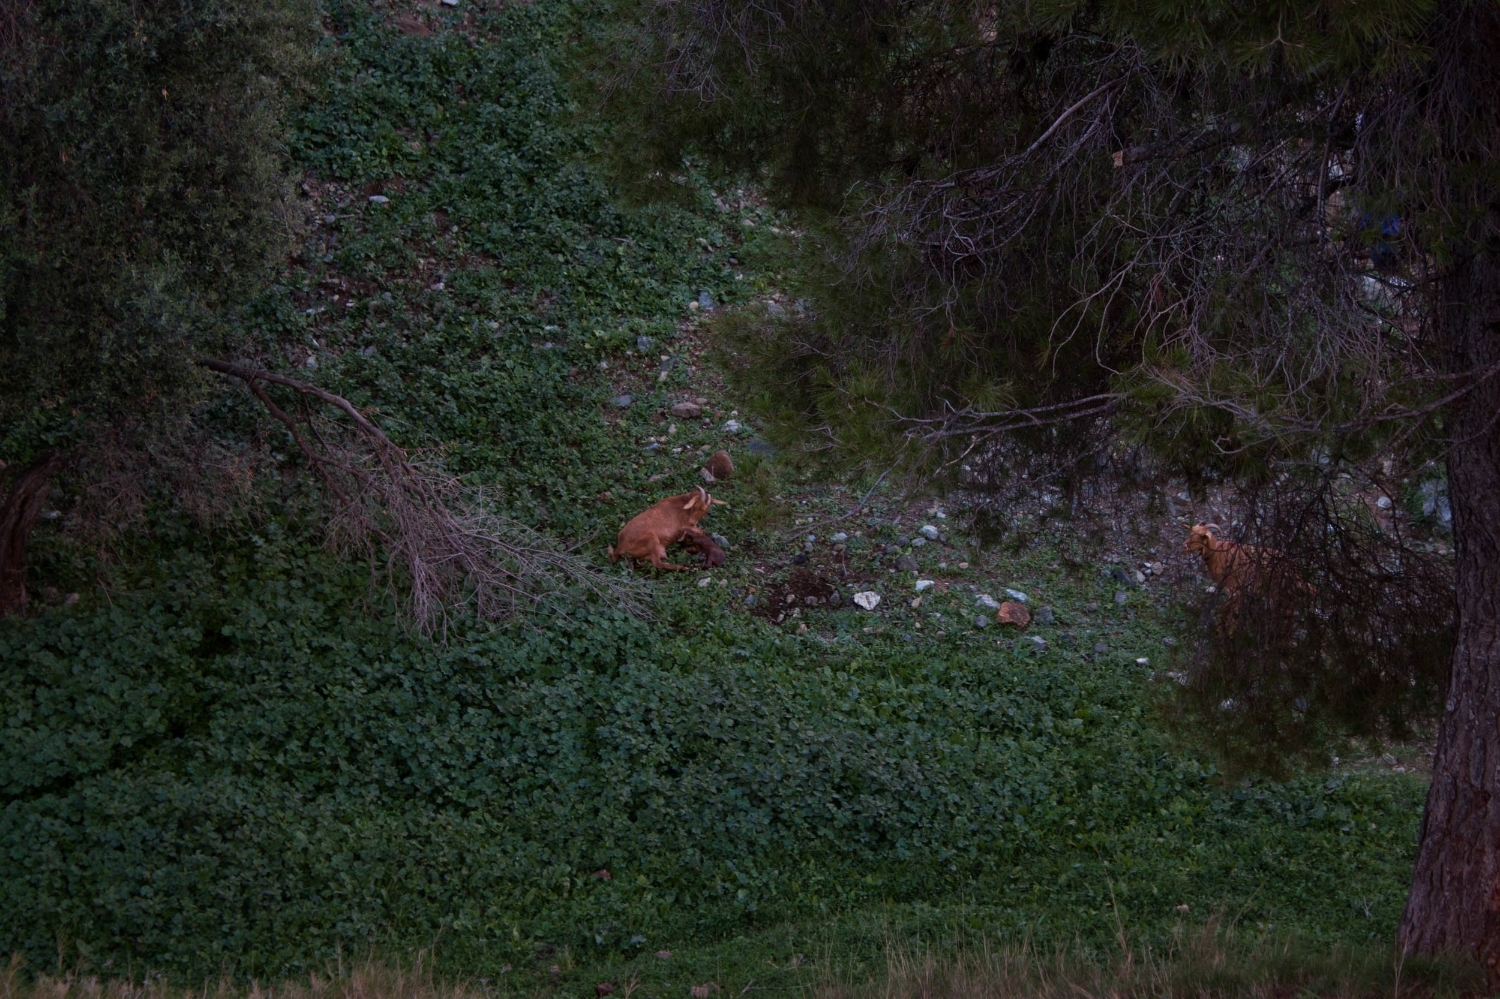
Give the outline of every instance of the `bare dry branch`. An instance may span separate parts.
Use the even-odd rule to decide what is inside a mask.
[[[485,618],[503,618],[520,606],[533,605],[568,586],[579,587],[633,613],[644,613],[640,587],[591,568],[581,557],[528,528],[500,516],[479,495],[432,468],[419,465],[347,399],[307,383],[275,373],[220,360],[203,359],[201,366],[240,380],[292,437],[306,462],[333,499],[334,510],[329,523],[329,541],[337,550],[364,555],[375,565],[383,561],[386,584],[404,589],[403,611],[424,633],[444,632],[454,612],[466,607]],[[345,419],[327,419],[310,407],[299,419],[271,400],[267,385],[280,386],[336,409]]]

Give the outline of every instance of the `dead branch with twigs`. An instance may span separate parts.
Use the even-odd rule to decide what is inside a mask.
[[[286,431],[333,503],[327,534],[334,549],[367,558],[391,589],[404,591],[400,602],[405,616],[427,634],[444,632],[454,614],[465,609],[494,620],[570,587],[580,588],[634,614],[645,613],[640,585],[614,578],[589,566],[583,558],[533,530],[499,515],[482,497],[431,466],[418,463],[347,399],[305,382],[264,370],[215,359],[202,359],[199,365],[242,382]],[[286,408],[271,397],[271,386],[294,391],[296,404]],[[338,415],[333,419],[317,403]]]

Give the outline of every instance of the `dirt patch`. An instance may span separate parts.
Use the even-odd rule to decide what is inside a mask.
[[[833,582],[805,568],[798,568],[783,582],[769,582],[759,590],[755,604],[751,608],[751,613],[775,624],[812,610],[842,607],[848,599]]]

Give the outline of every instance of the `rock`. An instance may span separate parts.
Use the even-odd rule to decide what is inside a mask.
[[[1293,700],[1293,709],[1300,713],[1305,713],[1309,707],[1308,702],[1303,698],[1299,697]]]
[[[709,458],[706,467],[717,479],[728,479],[734,474],[734,465],[727,451],[721,449],[713,453]]]
[[[701,416],[703,407],[691,401],[683,401],[675,404],[670,408],[670,413],[675,417],[683,419],[695,419]]]
[[[808,560],[808,554],[805,552],[798,552],[791,560],[792,564],[797,565],[804,565]]]
[[[1108,647],[1106,643],[1101,641],[1096,643],[1091,650],[1096,654],[1104,654],[1108,652]]]
[[[726,550],[730,549],[730,544],[726,536],[718,534],[711,534],[710,537],[714,544],[720,548]]]
[[[898,537],[895,543],[899,547],[906,547],[911,543],[911,539],[908,537],[903,535]]]
[[[1040,624],[1052,624],[1055,620],[1055,615],[1051,605],[1041,605],[1034,614],[1033,619]]]
[[[912,547],[923,547],[927,542],[927,538],[918,536],[920,537],[913,538],[910,543]]]
[[[1113,599],[1117,605],[1124,605],[1128,600],[1128,594],[1125,590],[1120,590],[1115,592]]]
[[[841,531],[834,534],[830,537],[830,542],[837,544],[847,543],[848,537],[847,533]]]
[[[372,344],[361,348],[359,352],[361,356],[368,357],[374,356],[377,352],[376,346]]]
[[[699,292],[697,303],[701,309],[708,310],[715,308],[715,304],[714,300],[708,291],[704,290]]]
[[[895,568],[899,571],[916,572],[919,568],[917,561],[912,555],[902,555],[896,559]]]
[[[699,469],[699,475],[706,484],[711,484],[716,482],[716,478],[709,468],[704,467]]]
[[[879,604],[882,598],[879,594],[872,591],[862,591],[854,594],[852,598],[855,604],[866,611],[873,611]]]
[[[661,450],[662,446],[659,442],[654,442],[643,447],[642,450],[646,453],[653,454]]]
[[[975,599],[977,604],[991,610],[999,610],[1001,604],[988,594],[984,593],[978,593]]]
[[[996,618],[997,622],[1004,625],[1011,625],[1023,628],[1027,627],[1031,621],[1031,614],[1025,605],[1011,601],[1006,601],[1000,604]]]
[[[708,586],[713,582],[712,577],[702,577],[697,582],[698,588],[703,588]]]
[[[774,301],[770,301],[766,303],[766,311],[768,315],[774,318],[780,318],[785,316],[786,310],[778,303]]]
[[[369,196],[368,201],[372,204],[379,205],[388,204],[390,199],[386,196],[377,194]]]
[[[976,615],[975,622],[975,626],[981,629],[987,628],[990,622],[989,616],[985,614]]]
[[[654,338],[642,335],[635,338],[635,345],[637,350],[644,352],[651,350],[654,344]]]
[[[1145,666],[1150,664],[1149,657],[1139,657],[1135,659],[1136,665]]]
[[[1134,582],[1138,585],[1143,585],[1146,581],[1145,575],[1139,571],[1135,571],[1133,575]]]
[[[1028,637],[1022,641],[1022,647],[1029,647],[1033,653],[1038,654],[1046,651],[1048,644],[1042,636],[1035,635]]]
[[[758,602],[756,594],[747,594],[743,601],[743,605],[747,607],[752,607],[756,606]]]
[[[937,527],[930,525],[925,525],[919,529],[919,533],[928,540],[933,541],[938,541],[940,532]]]
[[[837,607],[841,605],[842,601],[842,597],[840,592],[835,590],[831,593],[827,599],[827,605],[831,607]]]
[[[1385,766],[1392,767],[1396,766],[1399,762],[1393,754],[1386,753],[1381,755],[1379,759],[1380,764]]]
[[[61,602],[63,606],[73,606],[79,602],[80,596],[77,592],[70,592],[64,596]]]
[[[806,542],[809,546],[813,544],[817,541],[817,536],[814,534],[808,534],[805,538]]]
[[[724,432],[733,434],[738,433],[743,429],[743,425],[740,421],[733,419],[726,421],[722,428]]]
[[[915,581],[914,587],[916,592],[922,592],[930,588],[935,585],[933,580],[927,579],[919,579]]]
[[[1109,576],[1117,582],[1128,585],[1135,585],[1135,580],[1121,568],[1115,567],[1109,570]]]
[[[627,408],[633,403],[633,397],[628,394],[621,394],[612,400],[613,405],[622,409]]]
[[[1013,589],[1007,588],[1004,592],[1013,600],[1024,605],[1027,601],[1027,595],[1023,592]]]

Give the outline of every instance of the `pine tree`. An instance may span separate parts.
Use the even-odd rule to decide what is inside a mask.
[[[1453,644],[1433,782],[1400,943],[1414,953],[1474,955],[1500,983],[1500,607],[1500,73],[1500,7],[1490,0],[1383,0],[1358,6],[1319,0],[1273,4],[922,2],[706,1],[690,5],[618,1],[599,22],[592,63],[615,76],[602,109],[619,127],[613,162],[629,182],[670,176],[686,153],[755,178],[782,203],[823,219],[824,253],[807,267],[813,305],[803,316],[742,314],[720,327],[743,389],[757,392],[788,426],[855,449],[919,452],[931,468],[1012,453],[1010,441],[1043,452],[1071,434],[1078,447],[1093,447],[1101,424],[1155,445],[1163,460],[1192,476],[1208,465],[1251,482],[1302,482],[1298,508],[1339,512],[1329,484],[1344,470],[1444,453],[1455,535]],[[1363,628],[1382,675],[1413,685],[1388,638],[1369,639],[1375,605],[1339,641]],[[1329,575],[1318,599],[1355,598]],[[1304,543],[1328,524],[1298,524]]]

